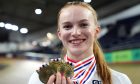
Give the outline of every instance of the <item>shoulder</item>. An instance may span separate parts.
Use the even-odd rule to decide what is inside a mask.
[[[130,80],[126,74],[116,71],[111,69],[112,80],[113,84],[132,84]]]
[[[39,79],[37,72],[34,72],[31,76],[29,80],[28,84],[43,84]]]

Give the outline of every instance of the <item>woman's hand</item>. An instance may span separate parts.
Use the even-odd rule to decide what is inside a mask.
[[[57,72],[56,75],[51,75],[47,83],[48,84],[72,84],[72,79],[71,81],[70,77],[67,78],[59,72]]]

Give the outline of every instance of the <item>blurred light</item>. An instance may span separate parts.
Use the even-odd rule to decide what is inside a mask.
[[[19,29],[17,25],[12,25],[11,29],[14,31],[18,31],[18,29]]]
[[[42,10],[40,9],[35,9],[35,13],[37,14],[41,14],[42,12]]]
[[[51,41],[47,40],[49,41],[43,42],[42,41],[41,46],[45,47],[51,45]]]
[[[84,2],[89,3],[92,1],[90,0],[84,0]]]
[[[4,22],[0,22],[0,27],[4,27],[5,26]]]
[[[13,25],[9,23],[6,23],[5,26],[6,29],[10,29],[14,31],[18,31],[18,26],[17,25]]]
[[[24,34],[28,33],[28,29],[26,28],[21,28],[20,31],[23,35]]]
[[[32,44],[32,45],[36,46],[37,45],[37,41],[33,41]]]
[[[12,29],[12,24],[8,23],[6,23],[5,26],[6,29]]]
[[[51,40],[54,38],[53,34],[51,33],[47,33],[47,38]]]

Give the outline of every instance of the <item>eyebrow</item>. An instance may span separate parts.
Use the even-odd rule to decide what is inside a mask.
[[[78,22],[80,22],[89,21],[87,19],[83,19]]]
[[[87,19],[83,19],[79,21],[77,21],[81,23],[82,22],[89,21]],[[63,25],[66,24],[70,24],[72,22],[67,21],[62,23]]]
[[[62,23],[63,25],[68,24],[70,24],[69,20],[68,22],[64,22]]]

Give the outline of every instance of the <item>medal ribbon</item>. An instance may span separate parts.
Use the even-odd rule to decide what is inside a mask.
[[[74,63],[76,62],[74,62],[69,58],[68,58],[67,54],[64,58],[65,61],[68,62],[72,63],[74,66],[74,75],[72,79],[73,79],[74,84],[83,84],[87,82],[85,81],[87,81],[91,78],[91,74],[92,75],[95,73],[96,69],[95,70],[96,66],[96,61],[94,55],[93,55],[89,57],[84,59],[84,60]]]

